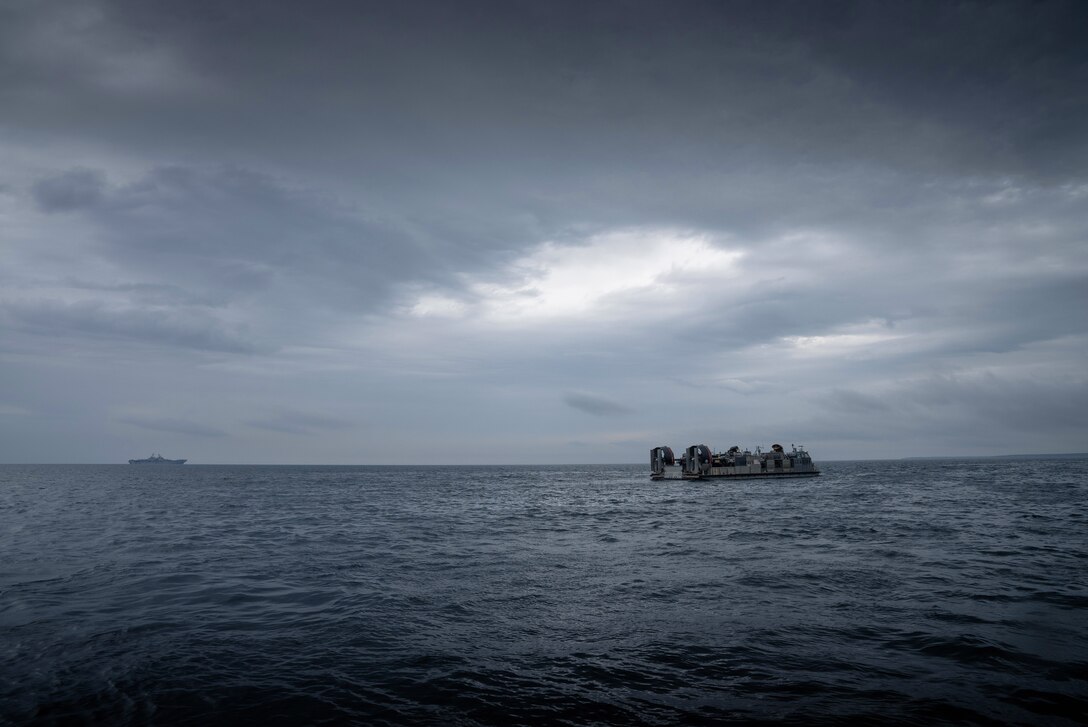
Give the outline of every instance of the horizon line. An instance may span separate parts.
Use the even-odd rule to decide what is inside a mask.
[[[539,463],[524,462],[510,463],[429,463],[423,464],[401,463],[330,463],[310,462],[304,463],[230,462],[206,462],[194,464],[187,462],[175,467],[233,466],[306,467],[311,466],[342,467],[517,467],[562,466],[633,466],[645,464],[641,462],[585,462]],[[1049,457],[1072,458],[1088,458],[1088,452],[1049,452],[1047,453],[1018,453],[983,455],[915,455],[891,457],[838,459],[822,459],[818,462],[862,462],[963,459],[1003,459],[1020,457],[1029,458]],[[135,466],[125,462],[0,462],[1,466]]]

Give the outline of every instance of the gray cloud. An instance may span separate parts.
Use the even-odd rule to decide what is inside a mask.
[[[105,2],[100,15],[65,13],[63,4],[46,12],[8,9],[8,96],[21,105],[7,104],[24,123],[41,119],[58,98],[34,93],[30,81],[47,81],[83,112],[80,121],[96,133],[141,145],[206,141],[212,128],[215,142],[303,157],[325,164],[369,162],[387,172],[412,145],[442,166],[457,161],[483,172],[460,148],[500,155],[516,152],[532,177],[551,176],[557,164],[597,164],[630,156],[658,168],[696,161],[709,149],[716,160],[749,163],[770,153],[807,163],[866,157],[931,169],[973,165],[994,173],[1076,176],[1084,155],[1084,132],[1073,122],[1084,101],[1061,91],[1083,81],[1085,52],[1075,32],[1086,14],[1078,3],[915,3],[898,9],[837,2],[817,11],[804,3],[687,5],[680,11],[666,4],[534,7],[530,4],[478,3],[475,10],[327,3],[322,11],[283,6],[256,14],[198,5]],[[53,39],[42,27],[68,31],[64,52],[32,52],[24,38]],[[116,71],[137,60],[144,60],[146,86]],[[327,143],[354,140],[331,160]],[[614,130],[607,138],[591,132],[607,125]]]
[[[843,389],[833,389],[826,398],[827,405],[839,411],[849,414],[880,412],[888,412],[891,408],[890,404],[878,397],[864,394],[860,392]]]
[[[218,438],[228,436],[223,431],[200,423],[182,419],[168,418],[125,417],[119,421],[148,430],[207,438]]]
[[[598,395],[581,392],[572,392],[565,395],[563,401],[569,406],[575,409],[594,416],[604,417],[621,415],[631,413],[632,409],[624,405]]]
[[[100,201],[104,193],[106,183],[104,174],[97,170],[83,169],[75,169],[40,181],[34,184],[32,191],[36,202],[41,209],[47,212],[58,212],[69,211],[92,206]]]
[[[283,433],[308,435],[313,434],[318,434],[324,431],[334,431],[350,428],[354,426],[351,422],[331,417],[294,412],[282,412],[273,416],[257,420],[247,420],[245,423],[256,428]]]
[[[887,441],[896,441],[906,452],[954,455],[973,452],[986,454],[1043,452],[1077,448],[1072,444],[1088,435],[1088,426],[1082,413],[1088,402],[1088,382],[1083,377],[1054,380],[989,373],[981,375],[935,375],[899,383],[873,393],[837,391],[820,414],[796,427],[797,436],[827,441],[830,434],[843,441],[867,441],[874,456],[886,456]]]
[[[96,291],[121,294],[129,297],[133,301],[146,306],[212,306],[224,304],[231,298],[222,291],[210,291],[210,296],[199,296],[177,285],[166,283],[101,283],[76,277],[72,277],[62,280],[63,287],[76,291]]]
[[[233,329],[205,311],[188,309],[154,309],[128,308],[112,309],[98,302],[63,303],[54,301],[6,304],[2,309],[19,328],[48,335],[64,335],[117,338],[153,344],[189,347],[202,350],[238,353],[251,353],[260,350],[260,346],[246,337],[244,331]]]
[[[411,450],[422,435],[430,458],[493,460],[497,441],[510,461],[540,458],[581,458],[624,445],[641,462],[644,441],[802,437],[849,457],[858,441],[883,456],[953,445],[982,452],[982,433],[1077,449],[1081,432],[1053,382],[1082,368],[1088,305],[1088,129],[1088,49],[1080,37],[1088,11],[1078,2],[764,3],[340,3],[223,8],[219,3],[91,1],[0,5],[0,108],[4,108],[1,189],[0,366],[28,412],[80,400],[66,439],[79,439],[77,427],[146,405],[176,412],[178,386],[229,439],[200,438],[193,457],[338,462]],[[0,460],[50,438],[44,420],[0,437]],[[365,444],[357,442],[351,411],[384,424]],[[277,447],[268,431],[304,435],[294,449]],[[648,395],[663,406],[627,408]]]

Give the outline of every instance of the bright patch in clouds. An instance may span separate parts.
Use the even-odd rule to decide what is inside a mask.
[[[468,311],[468,306],[463,302],[451,297],[435,294],[427,294],[419,297],[409,311],[411,315],[418,317],[432,317],[455,318],[463,316]]]
[[[833,356],[863,351],[871,351],[872,347],[905,338],[902,334],[888,333],[879,322],[853,327],[850,331],[836,334],[805,336],[787,336],[782,339],[797,355],[808,356]]]
[[[496,321],[563,318],[591,313],[598,316],[628,304],[644,306],[649,302],[660,303],[682,288],[685,283],[731,275],[743,252],[718,248],[709,236],[671,231],[650,231],[637,230],[606,233],[590,237],[584,245],[567,245],[548,241],[511,265],[498,283],[470,282],[467,287],[479,304],[475,309],[481,317]],[[419,297],[409,311],[415,316],[460,317],[469,313],[470,307],[462,301],[444,295],[428,294]]]

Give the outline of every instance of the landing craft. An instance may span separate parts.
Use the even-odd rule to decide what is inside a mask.
[[[764,453],[759,447],[754,454],[749,450],[741,450],[739,446],[732,446],[725,452],[715,454],[706,444],[688,446],[678,463],[671,448],[663,445],[650,450],[651,480],[678,479],[696,480],[703,479],[732,479],[774,477],[812,477],[821,474],[804,447],[793,446],[788,454],[780,444],[772,444],[770,452]]]

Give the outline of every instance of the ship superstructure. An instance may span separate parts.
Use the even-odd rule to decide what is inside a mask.
[[[187,460],[185,459],[176,459],[178,460],[167,459],[158,454],[152,454],[151,456],[145,459],[132,459],[128,460],[129,464],[171,464],[178,465],[185,464]]]

